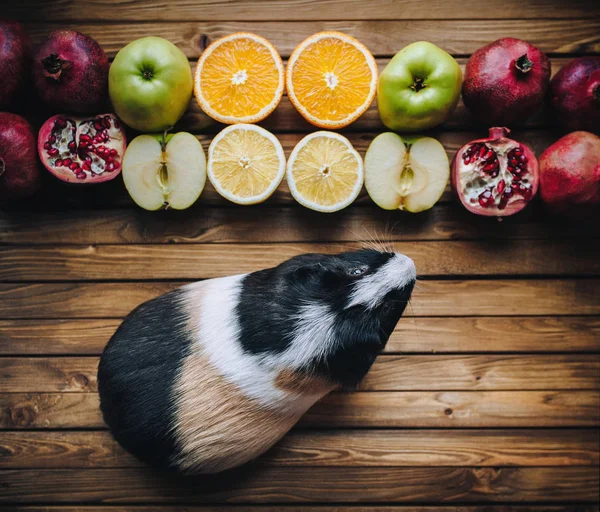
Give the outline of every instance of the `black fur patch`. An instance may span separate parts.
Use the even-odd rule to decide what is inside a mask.
[[[336,315],[337,320],[334,328],[335,346],[324,358],[315,362],[315,369],[320,374],[325,375],[346,388],[355,388],[366,374],[374,362],[376,357],[383,349],[406,307],[415,283],[411,283],[404,288],[390,292],[378,307],[371,310],[359,305],[342,311],[338,311]]]
[[[280,353],[288,347],[292,340],[292,335],[302,306],[307,302],[326,303],[334,311],[342,311],[348,302],[351,285],[362,276],[354,276],[350,272],[356,268],[364,269],[363,276],[374,272],[391,258],[392,254],[369,250],[364,250],[336,255],[308,254],[295,257],[274,268],[252,273],[243,279],[239,302],[236,310],[241,331],[240,341],[244,350],[252,354],[271,353]]]
[[[126,317],[107,345],[101,358],[98,373],[98,385],[103,416],[117,441],[126,449],[145,462],[159,467],[173,469],[173,457],[177,452],[177,446],[172,432],[175,399],[172,391],[176,377],[193,340],[186,328],[187,319],[181,306],[182,290],[176,290],[141,305]]]

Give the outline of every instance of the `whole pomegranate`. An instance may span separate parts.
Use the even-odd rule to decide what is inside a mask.
[[[600,56],[589,56],[575,59],[560,69],[551,82],[551,102],[555,115],[555,120],[558,126],[566,131],[583,130],[600,133]]]
[[[0,200],[13,200],[29,196],[36,192],[39,187],[41,180],[39,164],[36,149],[36,139],[34,131],[30,124],[22,117],[16,114],[1,112],[0,117]]]
[[[507,137],[509,129],[501,127],[494,127],[489,130],[489,137],[470,142],[458,150],[452,163],[451,182],[453,189],[461,202],[469,212],[485,216],[507,216],[521,211],[534,196],[539,185],[538,163],[532,151],[525,145]]]
[[[104,114],[89,118],[77,118],[61,114],[50,118],[44,123],[38,135],[38,152],[43,165],[54,175],[65,182],[86,183],[95,183],[107,181],[114,178],[120,173],[122,161],[126,146],[126,139],[124,131],[120,122],[113,114]]]
[[[95,40],[81,33],[70,30],[59,30],[51,33],[38,49],[34,57],[33,70],[34,87],[39,97],[51,110],[85,114],[94,113],[103,108],[108,96],[108,78],[109,62],[103,50]]]
[[[0,20],[0,109],[14,109],[16,100],[21,98],[23,92],[26,88],[31,62],[31,42],[23,27],[17,22],[6,20]]]
[[[550,62],[546,55],[528,42],[512,38],[502,38],[476,51],[467,62],[462,91],[464,103],[476,118],[487,125],[519,125],[542,107],[549,84],[550,76]]]
[[[600,211],[600,137],[588,132],[578,131],[564,136],[544,151],[540,157],[540,192],[542,200],[547,204],[552,211],[570,216],[578,216]]]

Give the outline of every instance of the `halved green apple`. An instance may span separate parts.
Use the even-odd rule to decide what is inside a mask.
[[[402,138],[391,131],[379,135],[373,140],[368,149],[364,161],[366,190],[374,202],[383,209],[390,210],[400,209],[415,213],[430,209],[441,197],[448,183],[450,174],[450,166],[447,154],[441,143],[434,138],[414,136]]]
[[[181,132],[175,134],[163,135],[139,135],[127,147],[123,160],[122,173],[126,189],[137,205],[147,210],[157,210],[162,208],[185,209],[192,205],[199,197],[205,185],[206,179],[206,157],[201,144],[198,139],[189,133]]]

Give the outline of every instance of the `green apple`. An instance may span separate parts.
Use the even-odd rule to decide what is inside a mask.
[[[130,43],[118,52],[110,68],[109,75],[109,94],[116,113],[129,126],[139,131],[148,132],[159,132],[173,126],[185,112],[191,98],[193,89],[193,78],[188,60],[182,51],[169,41],[159,37],[144,37]]]
[[[379,135],[372,141],[365,156],[365,187],[372,200],[383,209],[392,210],[398,209],[416,213],[429,209],[439,200],[447,186],[450,174],[450,167],[447,154],[441,143],[434,138],[415,136],[402,138],[391,131]]]
[[[456,60],[445,51],[429,42],[422,41],[410,44],[396,54],[381,73],[378,85],[378,106],[381,119],[386,126],[394,131],[411,132],[426,130],[443,122],[453,113],[460,96],[462,84],[462,72]]]
[[[157,210],[162,208],[185,209],[192,205],[199,197],[205,185],[206,179],[206,158],[202,146],[196,137],[186,132],[180,132],[175,134],[163,135],[141,135],[135,138],[126,149],[122,165],[122,174],[127,191],[138,206],[148,210]]]

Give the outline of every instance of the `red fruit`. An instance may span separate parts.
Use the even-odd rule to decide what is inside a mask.
[[[17,22],[6,20],[0,20],[0,109],[12,109],[16,100],[21,96],[26,87],[31,63],[31,42],[23,27]]]
[[[555,212],[575,216],[600,211],[600,137],[588,132],[578,131],[566,135],[545,150],[540,157],[540,191],[542,200]]]
[[[550,74],[550,62],[546,55],[534,46],[522,40],[511,38],[502,38],[476,51],[467,62],[462,91],[464,103],[476,118],[488,125],[516,125],[522,123],[543,106],[544,98],[549,86]]]
[[[84,34],[70,30],[59,30],[51,33],[38,49],[34,57],[33,72],[33,80],[37,94],[50,109],[72,113],[93,113],[103,108],[108,96],[108,76],[109,62],[104,52],[97,42]]]
[[[472,141],[461,148],[456,154],[452,163],[451,180],[453,189],[466,209],[475,214],[486,216],[507,216],[521,211],[533,197],[537,191],[539,178],[537,161],[534,154],[527,146],[506,137],[510,130],[500,127],[490,128],[488,138]]]
[[[113,179],[121,170],[121,164],[126,146],[126,139],[124,131],[114,114],[104,114],[94,117],[80,118],[63,115],[57,115],[47,120],[39,131],[37,144],[39,156],[43,164],[50,172],[63,181],[75,183],[98,183]],[[80,143],[101,134],[108,141],[92,148]],[[103,121],[99,131],[97,127],[97,120]],[[115,154],[109,155],[112,150]]]
[[[595,56],[576,58],[560,69],[551,82],[551,101],[556,117],[555,121],[560,128],[568,131],[583,130],[600,133],[600,56]]]
[[[36,139],[34,131],[30,124],[23,117],[10,113],[0,113],[0,200],[11,200],[29,196],[36,192],[39,187],[41,179],[39,164],[36,149]]]

